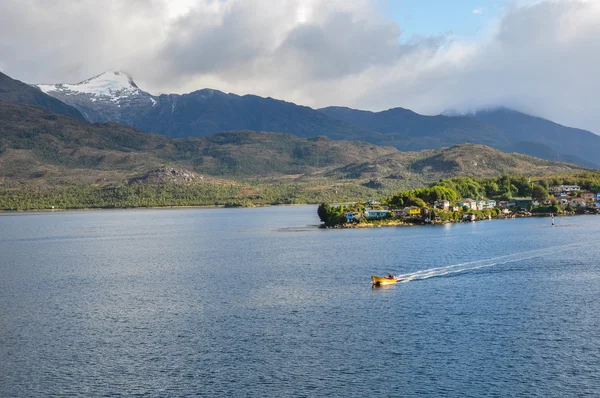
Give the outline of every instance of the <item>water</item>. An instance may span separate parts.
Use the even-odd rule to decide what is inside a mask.
[[[0,397],[72,396],[343,396],[522,396],[535,397],[596,396],[600,390],[600,216],[557,218],[553,228],[550,219],[535,218],[432,227],[321,230],[309,226],[317,224],[316,207],[280,207],[252,209],[124,210],[31,214],[5,214],[0,216]],[[369,275],[389,273],[402,274],[408,281],[387,288],[371,289]]]

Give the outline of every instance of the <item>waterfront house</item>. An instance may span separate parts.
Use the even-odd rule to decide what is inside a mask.
[[[392,213],[388,210],[383,210],[365,209],[365,217],[368,219],[379,219],[386,218]]]
[[[548,206],[552,204],[553,201],[557,201],[558,203],[558,199],[554,197],[548,197],[547,199],[543,201],[543,204]]]
[[[393,209],[392,212],[394,213],[394,217],[398,218],[407,216],[408,215],[407,210],[403,209]]]
[[[481,200],[477,202],[477,206],[478,210],[491,209],[495,208],[496,206],[496,201],[494,200]]]
[[[559,198],[558,200],[558,204],[564,206],[568,205],[569,203],[569,199],[565,198]]]
[[[458,202],[458,204],[460,207],[464,207],[465,206],[473,210],[477,210],[477,203],[475,200],[467,199],[463,199],[462,201]]]
[[[509,206],[509,201],[499,201],[498,203],[498,207],[503,208],[508,208]]]
[[[597,193],[596,196],[596,206],[599,207],[600,207],[600,193]]]
[[[450,202],[446,200],[442,200],[438,201],[435,201],[434,203],[434,207],[439,208],[443,210],[448,210],[450,206]]]
[[[496,207],[497,203],[495,200],[486,200],[485,203],[486,208],[488,209],[492,209]]]
[[[412,207],[406,207],[402,209],[394,209],[393,212],[395,217],[419,216],[421,215],[421,209],[418,207],[410,206]]]

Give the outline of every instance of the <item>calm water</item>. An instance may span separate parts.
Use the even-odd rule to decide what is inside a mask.
[[[248,209],[130,210],[0,215],[0,397],[71,396],[358,396],[537,396],[542,397],[599,396],[600,386],[600,216],[560,218],[552,229],[549,219],[536,218],[433,227],[321,230],[308,226],[318,224],[315,206]],[[406,274],[412,281],[387,288],[371,289],[369,276],[386,273]]]

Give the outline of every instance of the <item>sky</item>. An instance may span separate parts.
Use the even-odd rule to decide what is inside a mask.
[[[28,83],[75,83],[108,70],[121,70],[131,75],[141,89],[154,93],[187,93],[204,87],[235,93],[268,96],[313,107],[336,105],[377,111],[397,107],[408,108],[420,113],[469,112],[483,108],[506,106],[568,125],[600,133],[600,73],[600,0],[217,0],[0,0],[0,71]]]

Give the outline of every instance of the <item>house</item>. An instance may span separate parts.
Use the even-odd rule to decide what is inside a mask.
[[[501,213],[505,215],[507,215],[511,213],[509,209],[505,208],[503,209],[502,209]]]
[[[365,209],[365,217],[368,219],[379,219],[386,218],[392,213],[388,210],[383,210]]]
[[[392,212],[394,213],[394,217],[398,218],[407,216],[408,215],[407,210],[403,209],[393,209]]]
[[[496,207],[496,201],[494,200],[481,200],[483,201],[478,201],[478,208],[479,210],[488,209],[492,209]]]
[[[448,210],[450,206],[450,202],[446,200],[442,200],[438,201],[435,201],[434,203],[434,207],[439,208],[443,210]]]
[[[596,206],[599,207],[600,207],[600,193],[597,193],[596,196]]]
[[[365,205],[372,206],[380,205],[381,203],[375,200],[368,200],[365,204]]]
[[[499,201],[498,203],[498,207],[502,208],[506,208],[509,207],[509,201]]]
[[[557,201],[558,203],[558,199],[554,197],[548,197],[547,199],[542,202],[545,205],[552,205],[553,200],[554,201]]]
[[[557,194],[581,190],[580,186],[574,185],[558,185],[556,186],[552,186],[549,188],[549,192],[555,194]]]
[[[469,199],[463,199],[462,201],[458,202],[458,205],[461,207],[467,206],[469,209],[477,210],[477,202],[473,200]]]
[[[417,207],[411,206],[404,209],[407,211],[407,215],[412,216],[420,216],[421,214],[421,209]]]
[[[394,215],[397,217],[416,216],[420,216],[421,214],[421,208],[413,206],[409,207],[406,207],[402,209],[397,209],[393,210]]]
[[[460,211],[461,208],[458,206],[452,206],[451,209],[451,211],[456,212]]]
[[[569,199],[565,198],[559,198],[558,200],[558,204],[564,206],[568,205],[569,203]]]

